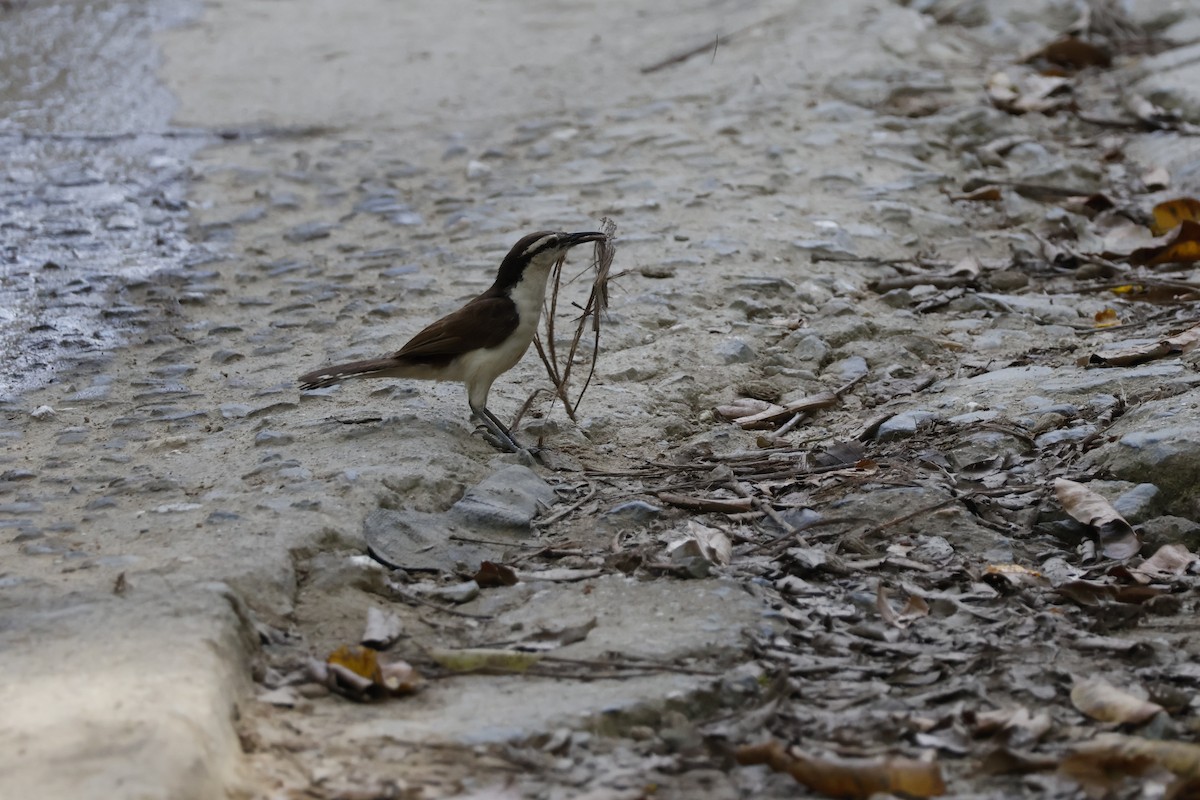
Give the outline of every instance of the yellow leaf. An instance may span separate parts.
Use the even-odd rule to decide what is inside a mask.
[[[1152,211],[1151,231],[1156,236],[1160,236],[1170,231],[1185,221],[1200,221],[1200,201],[1189,197],[1185,197],[1163,202],[1155,206]]]
[[[327,663],[341,666],[362,677],[377,683],[382,683],[382,677],[376,651],[372,649],[356,645],[349,645],[338,648],[326,659]]]

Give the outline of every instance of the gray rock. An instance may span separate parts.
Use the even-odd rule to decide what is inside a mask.
[[[726,338],[713,347],[713,352],[717,357],[720,363],[727,365],[750,362],[756,358],[756,353],[746,342],[738,338]]]
[[[860,356],[851,356],[831,363],[824,370],[823,374],[841,383],[846,383],[866,375],[870,371],[865,359]]]
[[[248,416],[252,409],[250,405],[235,403],[224,403],[219,406],[219,410],[222,417],[226,419],[240,419]]]
[[[915,435],[920,426],[939,417],[936,413],[925,411],[914,411],[897,414],[881,424],[875,438],[880,441],[888,441],[909,438]]]
[[[1200,523],[1188,518],[1167,515],[1153,518],[1145,521],[1138,526],[1143,541],[1143,552],[1152,552],[1167,544],[1179,544],[1185,546],[1190,552],[1196,552],[1200,547]]]
[[[464,495],[449,511],[455,519],[483,527],[528,529],[536,516],[555,502],[556,496],[553,489],[539,476],[529,468],[518,465],[511,465],[495,473],[467,491]]]
[[[1114,509],[1132,524],[1136,525],[1161,513],[1165,506],[1165,499],[1157,486],[1151,483],[1141,483],[1128,490],[1121,493],[1112,503]]]
[[[295,439],[292,435],[282,432],[265,429],[256,434],[254,440],[255,446],[263,446],[267,445],[276,446],[291,444]]]
[[[334,229],[334,225],[318,222],[309,222],[294,227],[285,232],[283,238],[290,243],[301,243],[329,237]]]
[[[1177,396],[1143,403],[1126,414],[1110,429],[1110,433],[1120,438],[1114,443],[1106,444],[1094,451],[1086,463],[1104,470],[1113,477],[1137,483],[1152,483],[1160,489],[1167,500],[1166,509],[1169,513],[1185,516],[1194,516],[1200,508],[1200,390],[1193,390]]]
[[[662,508],[641,500],[631,500],[617,505],[604,513],[605,520],[612,523],[627,524],[644,524],[660,516],[664,512]]]

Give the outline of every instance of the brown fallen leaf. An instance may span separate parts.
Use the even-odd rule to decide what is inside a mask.
[[[739,747],[735,752],[736,761],[742,765],[765,764],[775,771],[788,773],[798,782],[819,793],[836,798],[867,798],[877,793],[888,793],[917,798],[941,796],[945,793],[945,786],[938,763],[896,757],[869,759],[843,759],[811,757],[787,750],[780,742],[772,740],[764,743]]]
[[[974,715],[972,732],[977,736],[993,736],[1005,741],[1011,746],[1028,746],[1038,741],[1050,730],[1052,723],[1049,713],[1043,710],[1033,715],[1024,705],[1019,707],[980,712]]]
[[[1136,554],[1140,547],[1139,537],[1130,525],[1105,499],[1082,484],[1059,477],[1054,484],[1056,496],[1063,508],[1071,517],[1096,530],[1104,557],[1120,560],[1129,558]]]
[[[1125,776],[1142,776],[1155,770],[1164,770],[1179,777],[1178,781],[1168,788],[1166,796],[1179,798],[1194,796],[1185,793],[1194,785],[1196,777],[1200,775],[1200,746],[1194,743],[1154,740],[1118,734],[1107,733],[1081,744],[1060,763],[1060,772],[1079,782],[1092,797],[1106,797]]]
[[[1004,746],[990,752],[981,760],[980,769],[985,774],[1026,774],[1035,772],[1055,770],[1059,765],[1059,761],[1056,757],[1018,751]]]
[[[898,628],[906,628],[915,620],[929,615],[930,610],[929,606],[924,599],[916,595],[910,595],[904,607],[900,612],[896,612],[889,602],[887,590],[881,581],[877,589],[876,607],[884,621]]]
[[[1160,547],[1153,555],[1132,571],[1137,572],[1152,578],[1163,578],[1176,577],[1182,575],[1200,561],[1200,557],[1188,551],[1186,547],[1180,544],[1168,544]]]
[[[482,588],[494,588],[506,586],[513,586],[519,582],[517,575],[510,567],[489,561],[482,561],[479,569],[472,579]]]
[[[1066,35],[1052,42],[1026,58],[1025,62],[1043,61],[1062,67],[1077,70],[1093,66],[1108,67],[1112,65],[1112,55],[1106,48],[1086,41],[1072,35]]]
[[[1134,366],[1155,359],[1184,354],[1195,348],[1200,342],[1200,323],[1175,335],[1157,341],[1130,347],[1098,351],[1080,359],[1081,365],[1088,366],[1113,367]]]
[[[1099,721],[1123,724],[1141,724],[1164,710],[1159,704],[1144,700],[1115,687],[1102,678],[1092,678],[1076,684],[1072,689],[1070,694],[1073,705],[1083,714]]]
[[[1149,230],[1156,236],[1162,236],[1169,232],[1186,221],[1200,221],[1200,201],[1190,197],[1183,197],[1159,203],[1152,210],[1152,219]]]

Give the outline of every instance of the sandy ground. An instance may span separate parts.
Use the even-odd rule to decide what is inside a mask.
[[[8,658],[22,677],[58,668],[95,701],[59,724],[91,733],[37,756],[57,731],[28,723],[53,686],[32,694],[9,743],[30,742],[34,758],[6,778],[20,791],[58,777],[54,796],[442,797],[508,781],[515,796],[644,797],[649,774],[664,797],[792,796],[791,781],[761,772],[686,767],[693,720],[752,705],[749,688],[770,682],[746,644],[785,626],[763,580],[628,580],[617,565],[622,551],[650,551],[686,529],[688,515],[660,507],[661,476],[632,474],[641,467],[757,449],[760,435],[717,420],[713,408],[745,395],[786,402],[870,377],[867,386],[793,432],[794,447],[856,437],[880,406],[901,411],[902,384],[935,374],[937,387],[902,410],[951,416],[995,408],[1019,420],[1077,407],[1096,417],[1087,399],[1194,387],[1194,365],[1184,360],[1100,380],[1075,376],[1077,334],[1107,303],[1093,294],[960,304],[941,317],[881,299],[868,283],[899,274],[888,262],[921,257],[952,265],[968,254],[989,265],[1032,258],[1048,212],[1017,196],[994,208],[953,201],[978,144],[1017,134],[1029,140],[1007,165],[1010,176],[1102,183],[1115,177],[1058,142],[1059,122],[1017,120],[982,103],[983,52],[1011,61],[1026,43],[1050,40],[1068,13],[1054,7],[989,9],[987,27],[941,26],[915,9],[872,0],[830,4],[695,2],[658,10],[629,3],[362,2],[210,2],[200,19],[162,35],[164,81],[178,99],[177,125],[227,131],[233,141],[201,152],[191,164],[189,264],[128,286],[114,303],[151,310],[135,341],[9,403],[3,510],[16,534],[4,547]],[[300,395],[294,378],[325,363],[382,354],[486,286],[506,248],[531,229],[590,230],[605,216],[618,223],[618,272],[597,375],[575,424],[544,398],[522,423],[559,457],[558,468],[537,471],[563,503],[583,509],[531,534],[467,526],[468,563],[498,538],[530,570],[533,552],[555,548],[555,568],[603,571],[580,583],[535,578],[457,608],[396,602],[416,590],[395,587],[364,557],[372,512],[391,510],[434,528],[469,488],[515,464],[473,433],[461,387],[386,381]],[[599,620],[593,635],[562,652],[594,666],[612,651],[680,669],[576,681],[505,676],[436,682],[410,702],[362,705],[289,685],[307,658],[357,640],[369,606],[399,613],[412,654],[432,645],[489,646],[532,630]],[[928,515],[926,526],[974,564],[1038,558],[1044,541],[1014,541],[955,508]],[[495,385],[491,408],[508,419],[546,379],[532,354]],[[143,796],[122,789],[148,752],[164,767]],[[709,41],[713,51],[647,74],[639,69]],[[53,769],[56,756],[87,767],[87,781]],[[886,499],[856,512],[882,520],[899,510]],[[1194,502],[1183,497],[1170,513],[1195,519]],[[60,651],[37,644],[50,637],[77,643]],[[431,583],[428,572],[409,570],[411,584]],[[120,633],[150,630],[154,645]]]

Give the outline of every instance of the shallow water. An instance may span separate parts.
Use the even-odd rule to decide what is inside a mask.
[[[190,248],[184,234],[186,207],[184,197],[188,158],[206,137],[169,128],[175,101],[155,76],[160,57],[153,33],[184,21],[199,8],[188,0],[155,0],[135,3],[87,1],[27,2],[0,3],[0,355],[0,398],[12,397],[26,388],[52,379],[56,367],[77,357],[92,357],[118,344],[130,314],[115,312],[121,287],[187,258]]]

